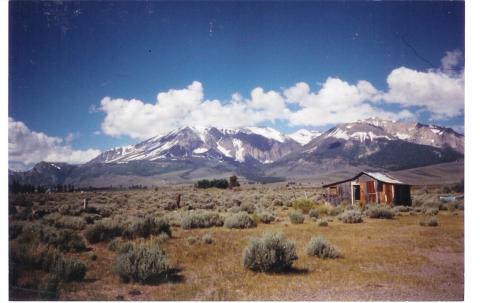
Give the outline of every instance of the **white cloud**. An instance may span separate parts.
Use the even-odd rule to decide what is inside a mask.
[[[101,100],[101,105],[90,111],[100,111],[106,114],[102,124],[103,133],[112,136],[128,136],[135,139],[145,139],[168,132],[173,129],[189,125],[229,127],[253,126],[261,123],[283,121],[300,126],[321,126],[375,117],[398,120],[415,118],[419,112],[427,112],[432,119],[445,119],[462,115],[464,107],[464,83],[463,68],[458,66],[462,61],[462,54],[458,51],[447,52],[442,61],[442,67],[436,70],[418,71],[404,67],[396,68],[387,77],[388,90],[384,92],[375,88],[369,81],[361,80],[354,85],[341,79],[329,77],[321,86],[317,92],[311,92],[310,87],[306,82],[300,82],[282,92],[273,90],[266,91],[261,87],[254,88],[247,99],[237,93],[233,94],[230,100],[224,101],[204,99],[203,88],[201,82],[195,81],[184,89],[172,89],[158,94],[156,104],[148,103],[135,99],[130,100],[106,97]],[[388,103],[400,105],[403,109],[399,111],[389,111],[384,108]]]
[[[328,78],[317,93],[311,93],[309,85],[305,83],[298,83],[294,86],[285,90],[284,94],[289,103],[295,103],[299,104],[301,108],[297,111],[292,113],[289,120],[292,125],[306,125],[317,126],[347,122],[374,117],[379,117],[389,119],[397,119],[408,118],[414,116],[408,111],[402,111],[398,113],[384,111],[380,108],[372,106],[379,101],[380,92],[376,89],[367,81],[360,81],[355,85],[350,84],[337,78]]]
[[[464,79],[463,72],[458,75],[450,75],[438,70],[430,70],[426,72],[421,72],[404,67],[400,67],[392,71],[387,78],[389,90],[382,97],[386,102],[399,104],[404,107],[417,106],[425,109],[431,113],[433,119],[446,119],[461,115],[464,109]]]
[[[452,72],[457,67],[462,63],[463,59],[463,53],[459,50],[456,50],[452,51],[447,51],[445,55],[441,60],[442,70],[446,73]]]
[[[66,162],[74,164],[83,163],[89,161],[101,152],[95,149],[80,150],[76,150],[70,145],[71,141],[76,135],[69,133],[65,139],[49,136],[43,133],[30,130],[23,122],[15,120],[9,117],[8,121],[9,125],[9,143],[8,147],[9,153],[9,168],[16,170],[24,170],[41,161],[58,162]]]
[[[383,100],[388,103],[394,103],[399,104],[404,107],[416,106],[430,113],[431,119],[447,119],[462,115],[464,110],[464,80],[463,53],[457,49],[453,51],[447,51],[445,55],[441,60],[441,68],[437,69],[431,69],[425,72],[415,70],[405,67],[401,67],[393,70],[387,77],[388,91],[382,95]]]
[[[217,100],[204,100],[203,95],[203,88],[200,82],[195,81],[186,88],[177,90],[173,89],[158,94],[157,103],[153,104],[134,99],[129,100],[106,97],[102,99],[100,108],[106,115],[102,125],[102,130],[106,135],[117,136],[125,135],[137,139],[144,139],[167,132],[173,129],[187,125],[196,125],[226,127],[250,126],[265,121],[273,121],[287,118],[289,113],[282,96],[274,91],[265,92],[262,88],[256,88],[252,90],[250,99],[245,99],[237,93],[233,94],[231,99],[228,103],[224,104]]]

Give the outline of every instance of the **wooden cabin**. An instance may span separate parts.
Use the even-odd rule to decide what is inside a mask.
[[[336,204],[348,199],[353,204],[357,202],[361,204],[370,203],[382,203],[392,205],[411,205],[410,185],[394,178],[384,173],[378,172],[362,172],[351,178],[324,185],[322,187],[327,189],[327,201]]]

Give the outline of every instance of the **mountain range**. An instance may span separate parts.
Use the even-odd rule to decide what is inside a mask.
[[[302,129],[292,134],[286,135],[272,128],[266,127],[223,128],[187,126],[149,139],[134,145],[114,148],[103,152],[87,163],[79,165],[42,162],[25,172],[9,171],[10,180],[41,185],[62,183],[82,186],[113,186],[134,184],[155,185],[174,183],[187,183],[201,178],[224,177],[236,174],[248,180],[264,182],[313,177],[331,172],[352,168],[356,169],[399,170],[455,161],[463,159],[464,149],[464,136],[449,128],[412,122],[398,122],[373,118],[356,122],[340,124],[323,133]]]

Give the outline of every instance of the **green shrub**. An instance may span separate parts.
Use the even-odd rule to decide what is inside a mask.
[[[203,243],[206,244],[212,244],[214,241],[214,239],[212,235],[208,233],[208,234],[203,235],[202,240]]]
[[[169,264],[167,256],[165,252],[155,245],[148,245],[144,243],[136,244],[132,249],[125,253],[119,254],[114,261],[113,270],[116,275],[118,275],[123,282],[127,282],[131,281],[138,282],[145,284],[153,284],[170,280],[176,272],[177,270]]]
[[[321,212],[320,209],[316,208],[312,208],[312,210],[311,208],[308,214],[310,218],[314,218],[317,219],[321,216]]]
[[[83,213],[82,216],[86,224],[92,224],[96,221],[102,219],[102,216],[101,216],[97,214],[93,214]]]
[[[79,216],[82,212],[82,208],[78,205],[62,205],[58,208],[58,212],[62,215],[71,216]]]
[[[15,262],[23,266],[32,267],[36,269],[41,269],[55,275],[60,279],[66,281],[80,281],[84,278],[87,268],[85,264],[78,260],[70,258],[66,258],[54,249],[49,249],[44,247],[33,245],[25,246],[20,248],[12,254],[12,257]]]
[[[48,274],[41,282],[38,287],[38,292],[40,301],[41,300],[45,300],[49,301],[58,300],[59,294],[59,286],[60,280],[56,275],[52,274]]]
[[[293,204],[293,208],[301,211],[302,213],[307,214],[308,214],[311,209],[315,207],[315,203],[310,200],[304,199],[300,199],[302,200],[296,200]]]
[[[407,206],[405,206],[399,205],[401,206],[396,206],[392,209],[396,212],[408,212],[412,210],[412,208]]]
[[[121,236],[129,239],[133,239],[136,237],[141,237],[145,238],[151,235],[156,235],[162,233],[164,233],[171,237],[171,231],[170,224],[164,218],[149,216],[145,218],[140,218],[134,221],[129,223],[124,229]]]
[[[196,236],[190,236],[187,238],[187,242],[189,245],[193,245],[197,243],[198,239]]]
[[[273,202],[273,206],[282,206],[284,205],[283,201],[279,200],[280,199],[275,199]]]
[[[263,212],[258,215],[259,219],[262,223],[268,224],[274,221],[275,219],[275,218],[271,213],[265,212]]]
[[[243,265],[250,270],[264,272],[279,272],[290,269],[294,261],[298,259],[295,248],[295,243],[284,238],[283,234],[267,233],[260,238],[252,239],[246,248],[243,254]]]
[[[69,230],[59,230],[50,226],[37,223],[34,223],[27,226],[24,226],[23,231],[18,240],[21,243],[43,243],[58,249],[62,251],[74,251],[78,252],[86,250],[86,246],[83,239],[79,235],[73,231]]]
[[[158,246],[159,246],[163,243],[170,239],[170,238],[167,234],[163,233],[162,233],[158,235],[157,235],[151,239],[152,243]]]
[[[63,230],[64,231],[60,231],[59,236],[60,235],[56,242],[50,243],[52,244],[56,247],[62,251],[72,251],[79,252],[84,251],[86,250],[86,246],[84,241],[82,237],[76,233],[71,231]]]
[[[95,261],[96,261],[98,257],[94,252],[90,252],[89,255],[90,260]]]
[[[330,207],[325,203],[320,203],[315,209],[315,213],[318,213],[320,215],[328,215],[329,211],[331,207]]]
[[[349,210],[344,212],[339,216],[339,220],[340,220],[344,223],[359,223],[363,222],[361,212],[354,210]]]
[[[328,208],[328,215],[331,216],[337,216],[343,213],[344,212],[344,208],[341,206],[339,205],[335,207]]]
[[[49,224],[54,226],[57,228],[66,228],[78,230],[81,230],[85,228],[86,222],[84,218],[82,217],[73,216],[61,215],[58,213],[52,213],[43,217],[43,220]]]
[[[289,218],[292,224],[302,224],[304,221],[304,217],[302,213],[303,212],[297,211],[293,211],[288,213]]]
[[[230,212],[232,213],[236,213],[241,212],[241,208],[238,206],[232,206],[234,207],[230,208]]]
[[[250,214],[253,214],[255,211],[255,205],[253,203],[249,202],[242,202],[240,206],[240,211],[242,211],[246,212]]]
[[[306,248],[306,254],[310,256],[314,256],[319,257],[324,259],[329,258],[336,258],[340,256],[340,253],[326,240],[322,237],[316,237],[311,239]]]
[[[23,232],[24,224],[25,224],[24,222],[14,221],[9,223],[9,240],[11,240],[15,239]]]
[[[422,219],[419,223],[422,226],[429,226],[433,227],[438,226],[438,222],[436,217],[430,217]]]
[[[428,216],[434,216],[438,214],[439,210],[440,209],[434,208],[424,208],[423,211],[424,214]]]
[[[183,218],[180,224],[183,229],[204,228],[215,226],[221,226],[224,224],[224,220],[222,216],[216,212],[202,211],[196,211],[191,213],[190,213]]]
[[[133,249],[133,245],[132,242],[125,241],[119,238],[116,238],[109,242],[108,247],[109,250],[112,251],[119,253],[125,253]]]
[[[463,200],[458,200],[450,202],[449,202],[445,204],[445,208],[448,210],[453,212],[453,211],[457,209],[459,210],[463,210],[464,204]]]
[[[239,212],[228,217],[225,221],[224,226],[228,228],[238,228],[236,229],[251,228],[256,227],[256,224],[254,220],[245,212]]]
[[[391,210],[391,209],[384,206],[374,205],[369,205],[367,208],[366,212],[365,212],[367,216],[371,218],[382,219],[392,219],[395,215],[394,211]]]
[[[88,242],[92,243],[96,243],[104,241],[108,241],[116,237],[121,236],[125,228],[120,224],[112,220],[103,220],[101,221],[96,221],[93,225],[88,227],[85,232],[84,235]]]
[[[441,202],[437,200],[435,201],[428,201],[423,203],[422,207],[425,209],[433,209],[440,210],[441,206],[442,206],[442,202]]]
[[[84,277],[87,270],[86,265],[82,262],[75,259],[68,259],[60,257],[52,264],[52,268],[48,271],[54,274],[63,280],[68,281],[81,281]]]
[[[328,226],[328,221],[324,219],[319,219],[317,225],[318,223],[318,227],[319,226],[325,227]]]

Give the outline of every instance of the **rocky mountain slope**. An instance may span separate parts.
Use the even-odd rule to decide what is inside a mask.
[[[266,174],[275,175],[305,176],[311,169],[333,171],[351,166],[362,166],[392,170],[397,170],[423,166],[454,161],[463,158],[464,144],[464,136],[455,132],[451,129],[417,123],[406,123],[375,119],[337,125],[311,141],[300,149],[280,159],[268,167]]]
[[[153,184],[190,182],[195,179],[225,176],[234,174],[256,181],[272,181],[298,177],[305,177],[348,169],[352,167],[397,170],[455,161],[463,158],[464,144],[464,136],[448,128],[416,123],[406,123],[375,119],[337,125],[324,133],[301,130],[293,134],[285,135],[271,128],[250,127],[246,128],[226,129],[211,127],[185,127],[161,136],[154,137],[134,145],[115,148],[104,152],[94,159],[85,164],[76,166],[66,164],[41,162],[28,172],[9,172],[11,178],[27,183],[38,184],[68,183],[85,185]]]
[[[108,150],[88,163],[122,163],[141,160],[156,161],[154,160],[201,158],[224,160],[230,159],[240,163],[250,160],[262,163],[271,163],[285,155],[299,148],[301,144],[289,137],[271,128],[261,128],[255,127],[232,129],[221,129],[213,127],[185,127],[161,136],[157,136],[137,144]]]

